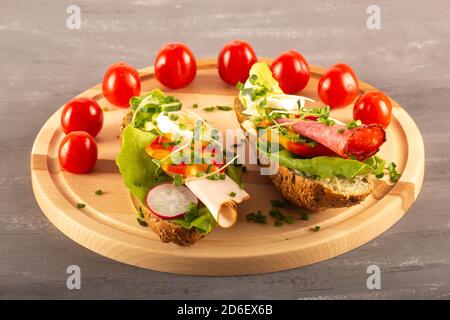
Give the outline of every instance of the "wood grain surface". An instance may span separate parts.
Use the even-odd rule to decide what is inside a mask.
[[[175,1],[137,0],[126,3],[119,1],[76,1],[82,11],[82,25],[80,30],[68,30],[65,25],[67,7],[74,1],[47,1],[33,2],[19,1],[0,1],[0,119],[1,123],[0,148],[2,152],[0,191],[0,298],[13,298],[269,298],[304,299],[433,298],[448,299],[450,295],[450,187],[450,153],[447,142],[450,135],[448,103],[450,99],[450,24],[447,14],[450,5],[445,1],[376,1],[381,9],[381,30],[366,29],[367,8],[374,1],[278,1],[275,8],[272,1],[261,1],[256,8],[253,1]],[[152,64],[158,48],[167,41],[183,41],[189,44],[197,57],[214,56],[225,41],[240,37],[252,42],[260,56],[276,56],[281,50],[298,49],[313,64],[328,66],[340,60],[349,63],[361,78],[385,91],[405,108],[419,126],[425,142],[426,158],[426,174],[421,194],[408,215],[383,235],[354,251],[330,260],[304,268],[258,276],[207,278],[174,275],[140,269],[113,262],[76,244],[54,228],[42,214],[32,195],[29,167],[29,156],[34,137],[50,115],[70,98],[99,82],[108,65],[118,60],[126,60],[138,68]],[[66,267],[73,264],[80,266],[82,273],[82,290],[66,289]],[[374,263],[381,268],[381,290],[368,290],[366,268]]]
[[[244,173],[242,179],[251,198],[238,206],[238,223],[231,229],[216,229],[206,237],[189,248],[183,248],[174,244],[164,244],[147,228],[142,228],[136,221],[135,209],[132,205],[121,175],[115,167],[114,161],[120,149],[120,139],[116,136],[127,110],[110,105],[102,95],[100,84],[83,92],[80,96],[94,99],[109,111],[104,112],[105,121],[101,133],[96,137],[99,153],[96,165],[88,175],[72,174],[63,170],[56,159],[58,147],[64,135],[60,127],[61,108],[50,117],[38,134],[31,151],[31,171],[33,192],[43,212],[58,229],[78,243],[102,255],[121,262],[154,270],[183,274],[202,275],[247,275],[286,270],[319,262],[336,256],[363,245],[389,228],[401,218],[411,206],[421,190],[424,172],[424,151],[422,137],[415,123],[401,106],[392,100],[393,118],[386,132],[387,140],[378,154],[389,163],[394,161],[402,175],[396,185],[390,184],[387,176],[377,182],[373,193],[357,206],[330,209],[310,215],[311,219],[275,228],[271,217],[265,226],[246,222],[245,214],[259,210],[268,211],[271,199],[281,199],[275,187],[267,177],[260,176],[258,166]],[[177,90],[163,90],[183,101],[183,110],[198,114],[225,135],[225,130],[240,130],[235,113],[222,111],[206,112],[202,109],[214,105],[232,105],[237,91],[234,87],[225,85],[218,77],[215,59],[197,59],[197,77],[189,87]],[[319,80],[324,71],[322,67],[310,66],[312,76],[302,94],[317,101],[306,107],[324,107],[317,97],[316,88]],[[140,71],[142,95],[161,85],[155,79],[153,66]],[[352,108],[343,108],[330,111],[333,118],[346,122],[352,119]],[[295,207],[283,212],[300,221],[300,209]],[[377,89],[359,80],[361,93]],[[100,188],[106,193],[101,196],[95,195],[95,188]],[[77,203],[83,203],[87,206],[81,209],[77,208]],[[320,232],[310,231],[316,226],[320,226]],[[193,103],[198,105],[197,109],[192,108]]]

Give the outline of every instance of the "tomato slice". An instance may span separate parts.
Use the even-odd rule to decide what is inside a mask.
[[[336,154],[331,150],[320,144],[316,144],[314,147],[306,143],[293,142],[284,136],[280,136],[279,142],[284,148],[293,153],[302,157],[307,158],[311,158],[319,156],[336,156]]]
[[[168,145],[171,141],[171,140],[166,137],[161,135],[161,136],[156,137],[146,148],[146,152],[153,158],[159,160],[166,157],[167,156],[171,153],[174,147],[172,144]]]
[[[320,144],[317,144],[313,147],[311,146],[307,143],[300,143],[289,141],[287,143],[287,150],[297,155],[299,155],[306,158],[311,158],[319,156],[336,156],[336,154],[331,150],[327,148]]]
[[[176,174],[184,176],[186,175],[187,165],[183,163],[179,164],[171,164],[166,167],[165,166],[165,171],[174,174]]]

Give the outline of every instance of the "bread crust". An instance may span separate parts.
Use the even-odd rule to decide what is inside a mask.
[[[363,176],[359,179],[358,190],[352,190],[352,192],[345,192],[337,189],[328,181],[320,179],[314,179],[303,176],[284,166],[279,165],[277,173],[271,177],[272,182],[281,193],[284,198],[301,207],[312,211],[316,211],[332,207],[348,207],[359,203],[365,199],[373,190],[375,183],[375,178],[372,174]],[[234,109],[239,123],[244,131],[246,130],[241,124],[249,118],[242,112],[244,107],[237,96],[234,102]]]
[[[137,210],[140,210],[144,216],[144,218],[148,225],[154,233],[158,235],[162,242],[167,243],[172,242],[182,246],[189,246],[193,244],[198,240],[206,236],[193,228],[191,229],[186,229],[179,225],[172,223],[167,220],[161,219],[155,215],[145,206],[141,204],[140,200],[131,194],[132,201]],[[120,129],[119,138],[123,130],[129,123],[132,117],[132,113],[130,110],[123,120]]]

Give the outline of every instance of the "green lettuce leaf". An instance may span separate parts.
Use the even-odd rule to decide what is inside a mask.
[[[358,175],[362,175],[371,173],[376,174],[380,172],[384,166],[384,160],[378,157],[374,157],[370,158],[364,162],[336,157],[332,157],[322,156],[309,159],[305,159],[295,158],[291,153],[286,150],[283,150],[279,152],[272,154],[271,158],[279,161],[279,164],[300,172],[306,175],[324,179],[335,177],[339,177],[351,179]]]
[[[234,181],[239,185],[241,185],[242,182],[241,179],[243,168],[243,166],[241,165],[230,164],[226,169],[226,174]]]
[[[205,207],[199,209],[199,216],[191,221],[187,221],[184,219],[171,219],[170,222],[180,225],[185,228],[188,229],[194,228],[200,232],[206,234],[212,231],[216,227],[217,223],[212,215],[209,210]]]
[[[145,198],[149,189],[159,183],[165,181],[169,181],[172,179],[167,175],[154,163],[149,155],[145,152],[145,147],[152,142],[155,137],[155,135],[150,132],[144,132],[129,125],[123,130],[122,137],[122,148],[116,159],[116,163],[119,168],[120,172],[124,179],[125,184],[130,191],[145,205]]]

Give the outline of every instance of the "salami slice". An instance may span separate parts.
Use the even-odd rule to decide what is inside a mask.
[[[294,122],[291,127],[294,131],[302,136],[310,139],[330,149],[343,158],[353,158],[362,161],[377,153],[382,145],[386,140],[386,135],[382,126],[377,124],[363,125],[350,129],[345,125],[326,125],[320,122],[314,121],[299,121],[292,119],[283,118],[276,121],[280,123]]]

